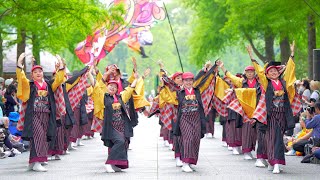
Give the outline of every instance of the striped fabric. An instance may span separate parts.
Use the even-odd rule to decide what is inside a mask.
[[[80,108],[76,107],[78,108],[75,108],[74,113],[75,123],[72,128],[69,140],[72,142],[76,142],[77,138],[81,138],[82,136],[82,129],[80,123],[80,119],[81,117],[80,112]]]
[[[183,162],[192,164],[196,165],[198,160],[199,151],[201,136],[201,126],[200,113],[197,111],[193,112],[191,112],[183,113],[181,119],[180,125],[182,142],[181,153],[181,159]]]
[[[212,108],[212,98],[215,97],[214,94],[215,78],[212,78],[211,82],[210,83],[210,84],[207,89],[206,89],[202,92],[201,97],[203,105],[205,115],[207,116]]]
[[[94,115],[92,124],[91,129],[92,131],[102,133],[103,122],[104,121],[99,119],[95,116]]]
[[[59,119],[66,114],[66,106],[64,96],[63,89],[61,85],[60,85],[54,93],[56,108],[56,117],[57,121]]]
[[[257,152],[257,159],[267,159],[267,149],[266,134],[258,130],[257,133],[257,145],[258,143]]]
[[[25,114],[27,107],[27,102],[22,102],[21,108],[20,109],[20,113],[19,111],[20,115],[20,118],[18,122],[16,128],[17,126],[17,130],[22,131],[23,131],[24,128]]]
[[[168,129],[169,130],[173,129],[172,128],[171,120],[172,122],[172,120],[177,118],[177,108],[175,108],[173,104],[166,103],[163,108],[160,108],[161,121],[162,121],[164,127]]]
[[[82,98],[84,93],[85,93],[88,82],[87,84],[87,74],[88,74],[87,72],[81,76],[79,81],[73,88],[68,91],[68,95],[72,109],[73,111],[79,103]]]
[[[54,145],[50,144],[49,147],[49,149],[48,154],[51,155],[62,155],[64,150],[65,138],[65,134],[64,125],[63,125],[59,127],[57,127],[56,132],[56,137],[54,143]],[[52,143],[54,142],[49,142]]]
[[[34,162],[33,158],[34,159],[38,159],[40,157],[47,157],[49,146],[47,142],[47,135],[46,137],[47,132],[49,117],[49,113],[38,112],[34,112],[32,125],[33,127],[33,133],[32,144],[30,152],[30,158],[29,162]]]
[[[242,152],[244,153],[248,153],[255,150],[255,148],[257,137],[256,128],[254,128],[251,126],[253,125],[248,122],[246,123],[244,123],[241,129],[242,129]]]
[[[227,144],[231,147],[238,147],[242,145],[242,132],[241,128],[236,128],[236,122],[237,121],[234,120],[226,122],[225,126],[226,130],[226,140]]]
[[[291,104],[291,106],[293,113],[294,116],[298,115],[301,110],[302,106],[301,100],[300,102],[301,96],[297,93],[295,93],[295,95]]]
[[[266,133],[266,136],[268,161],[272,166],[275,164],[280,164],[284,165],[286,164],[285,160],[285,156],[284,153],[285,147],[283,139],[286,124],[285,115],[285,111],[284,107],[280,107],[278,108],[274,108],[271,113],[270,117],[268,120],[268,125]]]

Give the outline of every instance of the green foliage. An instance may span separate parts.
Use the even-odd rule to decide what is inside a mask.
[[[307,75],[307,53],[308,47],[307,18],[312,13],[315,17],[317,29],[319,31],[320,23],[320,19],[307,5],[304,1],[278,0],[181,0],[184,6],[195,11],[196,17],[194,21],[195,26],[190,40],[191,52],[190,57],[192,61],[199,65],[203,63],[206,57],[214,57],[223,54],[230,53],[231,48],[240,50],[241,54],[245,52],[244,46],[249,44],[248,38],[253,39],[255,45],[260,53],[264,56],[264,35],[271,34],[275,36],[275,42],[274,46],[276,59],[280,59],[279,53],[281,53],[279,48],[280,34],[289,37],[289,41],[296,40],[297,48],[296,52],[297,72],[298,79]],[[320,5],[315,1],[308,1],[311,6],[320,14]],[[230,64],[231,68],[241,66],[240,61],[235,61]],[[240,59],[243,55],[235,55]],[[317,39],[319,43],[319,35]],[[241,68],[236,71],[241,71]]]
[[[122,15],[124,14],[124,10],[123,6],[118,6],[108,9],[98,0],[39,0],[35,1],[29,0],[3,0],[0,5],[0,12],[1,20],[0,31],[9,34],[13,33],[18,29],[22,29],[26,31],[28,37],[36,36],[39,41],[37,49],[44,50],[54,53],[65,53],[69,50],[69,55],[67,59],[71,62],[75,61],[76,59],[75,55],[70,55],[74,50],[76,44],[85,39],[87,35],[93,33],[95,29],[103,25],[110,26],[112,22],[119,23],[123,23]],[[20,42],[20,39],[13,39],[15,40],[5,39],[12,41],[8,44],[14,44]],[[67,63],[77,67],[79,66],[72,63]],[[29,39],[28,44],[32,43]]]

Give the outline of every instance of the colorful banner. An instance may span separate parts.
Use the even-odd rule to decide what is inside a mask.
[[[103,58],[114,49],[116,45],[120,42],[125,42],[128,46],[132,50],[140,53],[143,57],[147,57],[144,51],[143,47],[152,45],[153,41],[153,36],[150,30],[150,28],[154,25],[156,21],[165,19],[166,15],[164,8],[161,7],[163,1],[149,0],[113,0],[110,5],[110,7],[118,5],[123,3],[125,8],[124,23],[123,25],[119,25],[115,24],[112,28],[102,27],[95,31],[93,35],[89,35],[86,39],[78,44],[75,50],[75,52],[78,57],[84,64],[89,65],[93,64],[94,60],[99,61]]]

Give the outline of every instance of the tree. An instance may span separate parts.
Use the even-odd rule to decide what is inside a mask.
[[[33,52],[39,63],[40,59],[39,53],[42,49],[54,53],[59,53],[68,48],[72,53],[76,43],[81,41],[96,28],[104,24],[110,25],[114,22],[119,23],[123,22],[122,16],[124,12],[123,6],[119,6],[109,9],[108,9],[98,0],[86,0],[82,1],[74,0],[52,0],[48,1],[44,0],[38,1],[31,1],[17,0],[13,1],[9,0],[4,0],[1,4],[0,15],[1,13],[1,21],[9,27],[11,31],[15,29],[19,37],[10,43],[9,44],[18,43],[17,54],[24,52],[26,43],[33,45]],[[75,56],[72,60],[76,60]]]
[[[234,47],[241,46],[243,50],[244,45],[250,43],[253,47],[255,54],[264,62],[268,62],[272,60],[280,59],[283,64],[287,61],[289,54],[289,42],[296,39],[298,49],[296,54],[296,61],[305,67],[306,63],[303,59],[306,59],[306,51],[308,42],[307,33],[307,17],[315,14],[306,3],[305,1],[298,1],[294,3],[288,0],[273,0],[273,1],[259,0],[181,0],[185,6],[194,10],[197,16],[198,26],[193,32],[191,39],[191,51],[196,53],[190,56],[194,61],[196,57],[213,56],[225,52],[226,47]],[[314,28],[309,28],[311,35],[308,41],[314,46],[309,47],[309,51],[315,47],[316,35],[314,30],[313,37],[311,31]],[[298,70],[298,74],[302,76],[302,71],[307,69],[303,68]],[[202,39],[200,34],[210,34]],[[320,10],[319,6],[313,3],[315,9]],[[312,54],[309,52],[309,60],[311,61]],[[312,20],[310,22],[313,26],[317,27]],[[309,68],[313,64],[309,62]],[[315,21],[319,21],[318,17]]]

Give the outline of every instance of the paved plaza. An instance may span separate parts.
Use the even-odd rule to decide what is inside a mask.
[[[23,154],[17,157],[0,159],[0,180],[9,180],[13,179],[26,180],[30,179],[34,180],[43,179],[49,180],[68,179],[83,179],[134,180],[144,179],[157,180],[187,180],[196,179],[194,180],[232,179],[236,180],[241,179],[252,180],[263,179],[291,179],[289,180],[298,179],[318,179],[319,175],[320,166],[313,164],[300,164],[302,157],[286,157],[287,163],[282,174],[275,175],[263,168],[256,168],[254,165],[255,160],[243,160],[243,155],[232,155],[232,152],[221,146],[221,135],[222,127],[216,123],[215,132],[215,138],[209,139],[205,138],[201,140],[200,154],[198,164],[195,168],[197,172],[189,173],[183,173],[180,168],[176,167],[173,152],[164,147],[162,139],[159,136],[159,131],[158,118],[147,119],[141,115],[139,124],[135,129],[135,136],[132,140],[131,146],[132,150],[129,150],[129,169],[119,173],[107,174],[104,169],[104,164],[107,157],[107,148],[103,146],[98,133],[93,140],[83,140],[85,146],[77,148],[79,150],[71,151],[70,155],[62,156],[62,161],[49,161],[49,165],[46,166],[49,172],[43,173],[39,172],[27,171],[27,165],[29,152]]]

